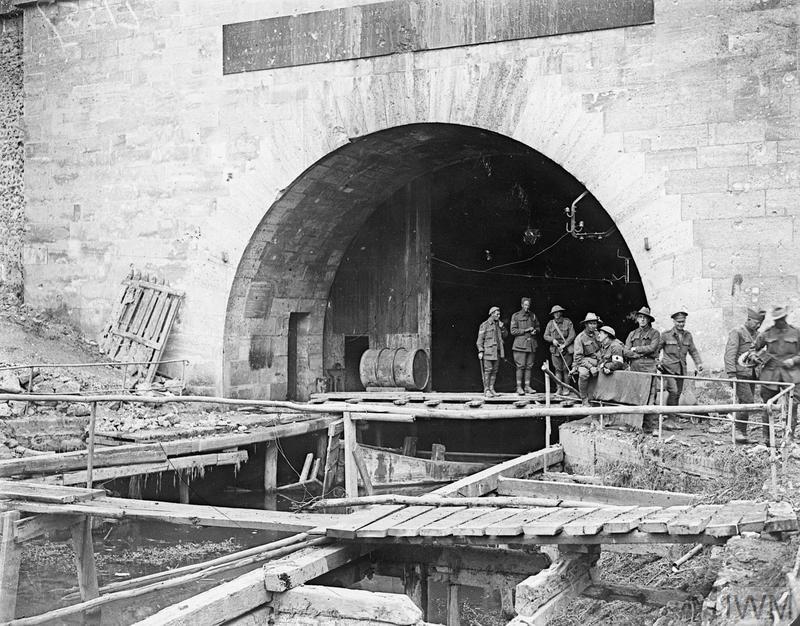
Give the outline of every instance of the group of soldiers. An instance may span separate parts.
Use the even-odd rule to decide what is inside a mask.
[[[589,382],[601,373],[608,375],[622,369],[653,374],[662,372],[667,405],[678,405],[683,388],[684,376],[688,376],[687,355],[691,356],[697,372],[704,373],[703,362],[690,331],[685,329],[688,312],[678,310],[671,315],[672,328],[660,333],[653,325],[655,318],[648,307],[642,307],[635,314],[637,328],[629,333],[624,344],[617,338],[615,330],[593,313],[588,312],[580,323],[581,331],[577,333],[573,322],[565,315],[566,309],[559,305],[551,307],[549,319],[542,338],[548,346],[558,394],[570,395],[572,378],[577,379],[577,392],[583,405],[589,405]],[[726,375],[744,382],[736,382],[737,403],[753,403],[755,383],[760,383],[761,397],[765,401],[776,395],[780,389],[773,382],[800,383],[800,330],[787,323],[787,308],[775,307],[769,317],[774,324],[759,334],[758,330],[766,318],[766,312],[748,309],[746,323],[730,332],[725,354]],[[500,361],[505,357],[504,340],[510,333],[513,337],[512,350],[516,371],[516,394],[532,394],[531,377],[541,324],[531,309],[531,299],[523,296],[520,310],[512,315],[508,330],[500,319],[500,309],[496,306],[490,307],[488,319],[480,325],[476,345],[482,366],[484,394],[489,398],[498,395],[494,387]],[[736,414],[737,442],[747,442],[747,412]],[[648,415],[642,424],[645,430],[655,429],[656,419]],[[656,401],[656,390],[653,383],[648,403]],[[795,416],[800,399],[800,390],[795,390]],[[767,437],[769,427],[765,425],[762,432]]]

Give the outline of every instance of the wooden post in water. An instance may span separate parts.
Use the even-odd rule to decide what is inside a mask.
[[[546,359],[541,369],[545,370],[545,404],[547,408],[551,405],[551,383],[549,373],[549,368]],[[545,418],[545,434],[546,436],[545,447],[549,448],[551,444],[551,431],[552,429],[551,418],[548,414]],[[547,472],[546,464],[542,471]]]
[[[266,442],[264,470],[264,491],[267,493],[274,493],[277,489],[277,475],[278,453],[277,440]]]
[[[422,610],[423,620],[427,620],[428,614],[428,582],[426,565],[418,564],[405,564],[403,567],[403,575],[404,593]]]
[[[351,418],[351,413],[344,411],[343,416],[344,452],[345,474],[345,491],[347,497],[358,497],[357,467],[353,452],[356,444],[356,437],[355,426]]]
[[[2,535],[0,539],[0,621],[4,622],[13,620],[15,616],[17,593],[22,547],[16,540],[16,522],[20,519],[19,511],[8,511],[0,515],[0,525],[2,529]]]
[[[182,504],[190,504],[190,483],[189,472],[183,471],[178,471],[179,487],[179,502]]]
[[[72,540],[80,592],[82,601],[90,600],[99,597],[98,585],[92,539],[92,516],[85,516],[82,521],[71,528]],[[97,402],[92,402],[88,432],[87,455],[87,488],[91,489],[93,485],[93,472]]]
[[[447,594],[447,626],[460,626],[459,588],[458,584],[448,583]]]
[[[92,533],[92,516],[86,516],[82,521],[71,528],[73,549],[78,578],[80,592],[82,601],[90,600],[99,597],[98,584],[93,550]]]

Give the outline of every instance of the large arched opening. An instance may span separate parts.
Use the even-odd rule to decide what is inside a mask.
[[[580,181],[544,155],[507,136],[469,126],[430,123],[395,127],[355,139],[319,160],[294,181],[265,214],[246,249],[236,274],[227,308],[224,350],[225,393],[242,397],[305,399],[338,363],[344,370],[343,389],[361,389],[356,363],[366,347],[422,347],[432,358],[431,388],[438,391],[480,390],[480,376],[474,343],[478,325],[491,305],[500,305],[506,322],[524,294],[533,296],[535,313],[545,325],[552,304],[564,305],[576,324],[588,310],[596,312],[622,336],[633,327],[629,314],[647,301],[631,252],[607,211],[587,192],[578,203],[572,234],[566,208],[587,191]],[[510,354],[498,380],[498,389],[510,389],[514,378]],[[539,363],[546,351],[539,349]]]

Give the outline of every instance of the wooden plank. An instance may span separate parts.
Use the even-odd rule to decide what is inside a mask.
[[[454,528],[488,514],[496,510],[488,507],[474,507],[467,508],[444,519],[429,523],[424,527],[420,529],[420,536],[438,537],[449,536],[453,533]]]
[[[22,545],[16,541],[15,528],[20,516],[19,512],[13,510],[0,514],[0,527],[2,534],[0,538],[0,619],[4,622],[13,620],[15,616],[20,567],[22,552]]]
[[[782,502],[776,503],[770,502],[768,505],[768,513],[767,520],[764,526],[764,532],[792,531],[798,529],[798,522],[796,513],[790,502]]]
[[[405,594],[376,592],[354,589],[337,588],[314,585],[305,585],[274,596],[271,603],[272,611],[270,618],[277,624],[338,624],[342,626],[362,624],[377,624],[410,626],[422,624],[422,611]]]
[[[764,528],[767,518],[768,504],[765,502],[750,502],[739,523],[739,532],[761,532]],[[745,502],[743,501],[731,501],[734,502]]]
[[[326,573],[344,565],[360,557],[369,550],[363,546],[350,544],[346,545],[315,546],[303,549],[265,564],[263,568],[264,584],[268,591],[282,592],[297,587]]]
[[[517,514],[499,521],[486,527],[485,534],[495,536],[516,536],[522,534],[524,526],[540,518],[553,512],[553,508],[547,507],[538,507],[519,511]]]
[[[642,519],[662,509],[662,507],[637,507],[629,511],[621,514],[605,523],[603,527],[603,531],[609,533],[626,533],[637,529]]]
[[[591,584],[591,572],[596,556],[584,554],[563,555],[546,569],[526,579],[516,586],[515,610],[533,624],[545,624],[547,616],[560,606],[573,599]]]
[[[561,532],[566,535],[578,536],[589,535],[594,535],[600,532],[604,528],[605,524],[611,521],[621,514],[628,513],[636,509],[636,506],[620,507],[609,506],[598,509],[587,515],[567,523],[563,527]]]
[[[98,584],[93,547],[92,530],[92,516],[86,516],[77,524],[71,527],[72,542],[79,586],[82,602],[99,597]]]
[[[519,513],[519,508],[496,508],[486,514],[471,520],[463,522],[454,527],[451,534],[455,537],[470,536],[483,536],[487,527],[495,525],[501,521]]]
[[[182,300],[182,297],[173,297],[164,321],[160,331],[157,335],[158,348],[156,348],[151,359],[154,362],[149,366],[145,380],[146,383],[151,383],[159,366],[157,362],[161,360],[173,324]]]
[[[387,516],[381,518],[356,530],[356,538],[381,538],[386,537],[388,533],[388,529],[411,519],[429,511],[433,508],[425,506],[407,506]]]
[[[219,626],[271,601],[273,595],[264,588],[264,574],[261,567],[229,581],[213,587],[209,590],[172,605],[137,623],[137,626]]]
[[[164,292],[158,292],[155,299],[156,300],[147,323],[140,334],[145,340],[152,340],[157,334],[161,323],[163,312],[169,301],[169,295]]]
[[[526,535],[547,535],[552,536],[558,534],[564,525],[587,515],[593,512],[596,508],[560,508],[545,516],[539,518],[524,526],[522,531]]]
[[[347,497],[351,497],[358,496],[357,468],[353,453],[356,445],[356,434],[354,424],[349,413],[345,412],[343,415],[343,444],[345,471],[345,492]]]
[[[460,511],[464,510],[464,507],[452,506],[454,507],[437,507],[429,511],[400,523],[388,529],[387,535],[395,537],[406,537],[418,535],[421,528],[432,522],[446,518]]]
[[[65,504],[92,499],[106,495],[104,489],[92,489],[72,487],[65,487],[42,484],[26,483],[15,481],[0,481],[0,497],[45,502]]]
[[[605,504],[626,506],[630,505],[655,506],[689,505],[699,501],[699,496],[693,494],[659,491],[565,482],[499,478],[497,489],[498,495],[538,497],[556,497],[564,500],[583,501]]]
[[[168,457],[172,457],[250,445],[261,442],[300,435],[327,428],[328,424],[336,419],[333,415],[313,419],[301,420],[264,428],[253,429],[247,433],[228,434],[210,437],[178,440],[144,444],[129,444],[106,448],[96,448],[94,459],[94,468],[130,464],[162,462]],[[15,459],[0,460],[0,477],[61,472],[85,468],[87,464],[87,451],[72,452]]]
[[[224,452],[173,458],[160,463],[145,463],[97,468],[93,468],[93,482],[103,482],[117,478],[130,477],[134,478],[144,475],[176,470],[189,470],[214,466],[239,465],[249,460],[246,449],[233,452]],[[29,479],[31,482],[61,485],[71,485],[86,484],[87,476],[86,469],[75,472],[71,472]]]
[[[143,519],[161,521],[170,523],[233,528],[244,528],[296,532],[301,532],[338,523],[345,523],[350,516],[318,514],[301,514],[288,512],[199,505],[189,505],[166,502],[156,502],[118,498],[98,498],[93,500],[65,505],[47,503],[11,500],[8,504],[23,512],[47,514],[78,514],[117,519]]]
[[[374,495],[374,490],[366,464],[362,453],[362,449],[359,445],[355,445],[352,451],[353,460],[358,471],[358,475],[360,478],[366,495]]]
[[[481,471],[436,490],[432,494],[447,496],[482,496],[497,489],[499,477],[516,478],[528,476],[547,467],[563,461],[563,448],[559,445],[555,445],[550,448],[537,451],[507,461]]]
[[[748,503],[740,501],[725,503],[716,511],[706,526],[705,531],[706,533],[716,537],[724,537],[733,536],[739,534],[739,524],[744,514],[748,509]]]
[[[338,436],[330,434],[330,426],[329,431],[325,456],[326,462],[323,477],[322,497],[326,497],[328,493],[332,490],[336,481],[336,468],[340,453],[340,440]]]
[[[423,458],[406,456],[398,453],[369,446],[358,445],[358,449],[362,452],[372,485],[391,485],[438,482],[457,480],[487,468],[487,463],[448,461],[435,461]]]
[[[556,482],[564,482],[597,485],[602,485],[602,478],[599,476],[577,475],[563,472],[557,472],[549,471],[536,477],[536,480]]]
[[[662,508],[643,518],[639,523],[638,529],[643,532],[650,533],[667,533],[667,523],[686,511],[691,507],[682,505]]]
[[[670,534],[698,534],[703,532],[706,526],[716,512],[721,508],[720,505],[697,505],[689,509],[667,523],[667,532]]]
[[[63,530],[69,528],[73,525],[82,521],[83,517],[72,515],[35,515],[19,520],[16,524],[15,536],[17,541],[21,543],[45,533],[54,530]]]
[[[356,534],[358,530],[394,513],[402,509],[402,506],[392,505],[378,505],[365,508],[356,513],[346,516],[334,516],[335,520],[333,523],[327,526],[326,533],[329,537],[352,540],[356,538]]]
[[[669,589],[628,585],[624,585],[602,582],[597,582],[584,589],[581,595],[606,602],[615,601],[637,602],[643,604],[655,606],[680,606],[685,602],[692,599],[692,594],[678,589]]]

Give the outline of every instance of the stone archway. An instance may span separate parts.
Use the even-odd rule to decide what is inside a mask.
[[[320,159],[294,181],[264,215],[244,253],[235,276],[227,308],[224,341],[224,392],[241,397],[305,397],[330,364],[323,362],[324,352],[335,353],[347,329],[333,339],[325,331],[326,315],[330,314],[331,289],[348,249],[367,221],[397,193],[434,172],[445,172],[462,164],[489,159],[531,159],[533,171],[563,168],[516,139],[472,126],[428,123],[398,126],[357,138]],[[422,289],[412,304],[421,313],[411,316],[398,334],[421,346],[430,348],[430,288],[426,297]],[[565,172],[563,197],[573,197],[583,184]],[[418,254],[409,267],[427,273],[430,286],[430,264]],[[392,344],[391,334],[375,328],[372,334]],[[592,198],[593,205],[609,219],[599,204]]]

